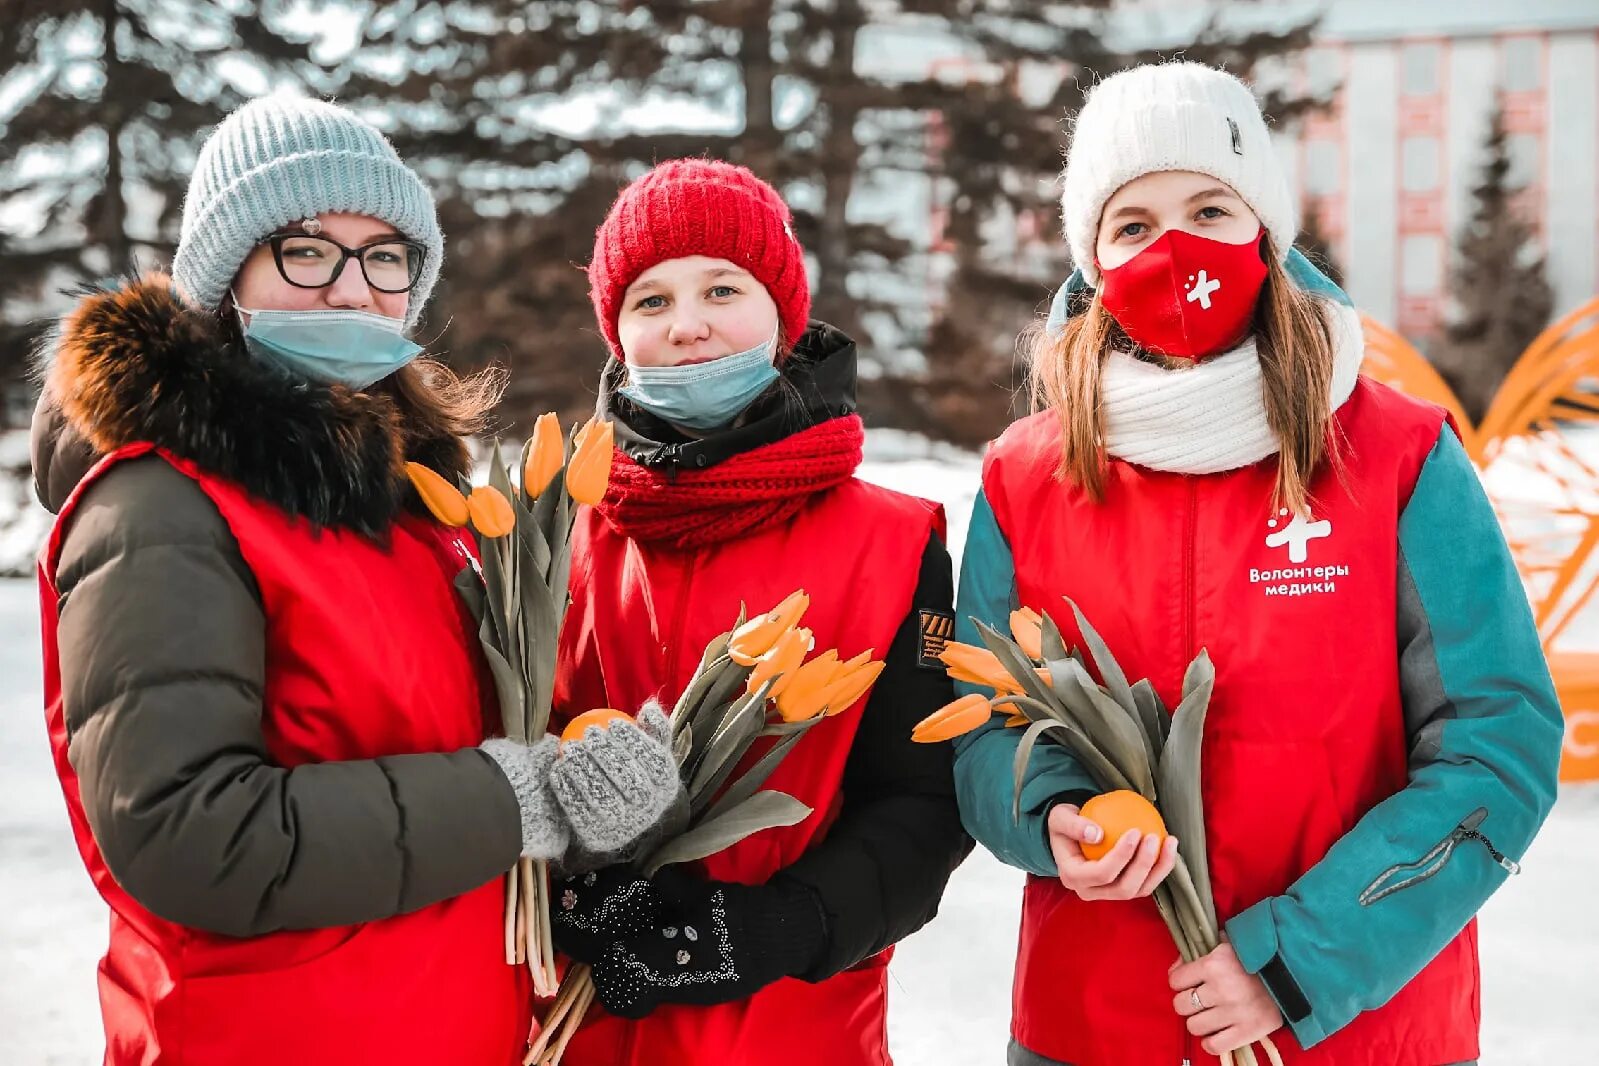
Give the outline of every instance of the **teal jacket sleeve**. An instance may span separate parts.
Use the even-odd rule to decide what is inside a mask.
[[[1522,584],[1489,502],[1460,443],[1447,426],[1426,461],[1399,524],[1398,609],[1399,667],[1410,755],[1408,786],[1374,808],[1283,896],[1266,899],[1227,923],[1228,934],[1246,970],[1261,975],[1302,1046],[1309,1048],[1345,1026],[1360,1013],[1384,1005],[1454,938],[1517,866],[1555,800],[1563,719]]]
[[[956,739],[955,779],[962,820],[968,832],[1004,863],[1040,876],[1055,877],[1058,871],[1048,844],[1045,823],[1050,809],[1064,798],[1077,800],[1098,791],[1085,771],[1063,746],[1045,742],[1034,747],[1022,793],[1020,819],[1013,818],[1014,762],[1021,731],[1003,728],[998,716],[978,730]],[[974,618],[1007,633],[1010,613],[1017,605],[1016,581],[1010,547],[983,492],[978,493],[963,554],[956,608],[956,640],[983,647]],[[957,682],[961,694],[991,691]]]

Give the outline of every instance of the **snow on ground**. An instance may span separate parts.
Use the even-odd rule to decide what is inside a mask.
[[[79,864],[51,764],[42,722],[36,592],[28,580],[0,580],[0,1065],[23,1066],[97,1062],[102,1048],[94,979],[95,962],[105,946],[106,913]],[[1482,921],[1484,1064],[1488,1066],[1561,1066],[1599,1062],[1599,849],[1599,788],[1568,789],[1524,862],[1525,872],[1490,902]],[[890,1047],[901,1066],[1003,1064],[1022,877],[978,850],[956,874],[935,922],[900,946],[890,973]],[[952,546],[960,546],[977,481],[976,458],[893,439],[869,446],[865,478],[942,501],[949,508]]]
[[[31,572],[38,545],[48,532],[50,516],[35,500],[31,482],[28,433],[23,430],[0,430],[0,577],[25,576]]]

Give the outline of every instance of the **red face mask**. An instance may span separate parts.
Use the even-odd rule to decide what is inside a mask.
[[[1103,305],[1130,338],[1146,351],[1172,357],[1199,360],[1234,348],[1250,330],[1258,297],[1267,274],[1259,235],[1243,244],[1231,244],[1179,230],[1169,230],[1127,262],[1111,270],[1103,270],[1099,292]]]

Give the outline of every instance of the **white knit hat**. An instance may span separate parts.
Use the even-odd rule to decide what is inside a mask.
[[[1192,171],[1212,176],[1228,184],[1258,215],[1281,256],[1286,256],[1297,234],[1296,214],[1286,176],[1275,154],[1258,103],[1245,83],[1227,73],[1192,61],[1142,65],[1110,76],[1092,89],[1076,120],[1063,178],[1062,215],[1071,254],[1089,284],[1098,286],[1099,273],[1095,263],[1096,236],[1105,204],[1124,184],[1148,173],[1172,170]]]

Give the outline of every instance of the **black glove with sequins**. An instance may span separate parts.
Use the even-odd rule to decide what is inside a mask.
[[[765,885],[749,886],[701,879],[669,867],[648,879],[614,868],[557,883],[552,921],[557,948],[592,965],[596,996],[612,1015],[641,1019],[661,1003],[712,1005],[746,998],[772,982],[808,971],[825,945],[828,924],[818,899],[809,887],[780,876]]]

